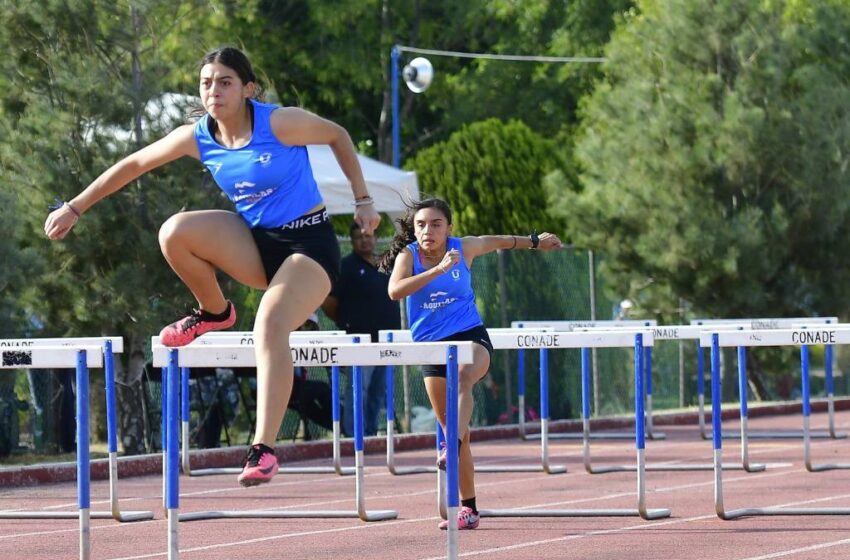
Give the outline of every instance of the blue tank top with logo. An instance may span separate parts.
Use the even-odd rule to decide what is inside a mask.
[[[251,227],[277,228],[303,215],[323,201],[312,172],[306,146],[291,146],[281,143],[274,135],[270,121],[271,113],[279,106],[251,100],[254,112],[252,137],[247,145],[239,148],[227,148],[218,143],[210,133],[210,114],[205,115],[195,124],[194,134],[199,151],[201,162],[205,165],[220,188],[234,204],[237,212]]]
[[[447,250],[457,249],[460,253],[460,261],[447,272],[437,277],[414,293],[407,297],[407,310],[413,341],[438,341],[456,333],[465,331],[483,324],[475,304],[475,295],[472,288],[470,271],[465,262],[460,238],[449,237],[447,241]],[[420,274],[426,270],[422,263],[419,244],[415,242],[406,246],[413,255],[413,275]]]

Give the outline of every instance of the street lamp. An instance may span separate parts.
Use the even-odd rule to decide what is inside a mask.
[[[392,163],[394,167],[400,167],[400,131],[398,77],[398,61],[402,48],[396,44],[391,51],[392,85]],[[433,78],[433,66],[425,57],[417,57],[404,67],[402,76],[409,89],[415,93],[422,93],[429,87]]]
[[[602,63],[606,59],[601,57],[570,57],[523,55],[511,55],[487,53],[474,53],[417,48],[399,45],[394,45],[391,50],[391,83],[392,146],[392,164],[396,167],[400,167],[400,130],[398,77],[399,79],[399,59],[402,52],[410,52],[414,53],[448,57],[515,61],[541,63]],[[417,57],[404,67],[402,74],[409,89],[415,93],[421,93],[427,89],[433,79],[433,69],[429,61],[422,57]]]

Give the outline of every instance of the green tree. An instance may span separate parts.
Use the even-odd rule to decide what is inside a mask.
[[[160,111],[163,79],[174,72],[159,50],[160,41],[180,36],[188,43],[187,16],[195,9],[192,3],[148,2],[140,7],[128,2],[100,4],[93,9],[89,2],[53,2],[22,6],[7,2],[2,4],[3,29],[0,38],[7,55],[0,64],[8,86],[0,94],[4,111],[1,133],[6,140],[2,177],[17,200],[17,206],[3,206],[3,213],[20,210],[21,231],[16,240],[19,251],[37,253],[44,264],[43,273],[28,277],[27,286],[15,295],[24,314],[44,326],[41,336],[121,335],[125,337],[125,360],[118,372],[122,392],[120,405],[131,407],[122,418],[124,448],[130,452],[141,451],[141,414],[133,409],[140,399],[138,381],[148,340],[191,297],[159,253],[157,234],[160,223],[181,208],[207,207],[221,203],[217,191],[205,184],[199,166],[187,162],[172,164],[167,170],[147,176],[100,203],[83,217],[66,241],[49,242],[42,231],[48,205],[54,198],[69,199],[120,157],[159,137],[178,123]]]
[[[850,231],[850,174],[850,113],[847,107],[850,51],[845,32],[850,26],[850,6],[840,1],[763,2],[754,0],[714,3],[646,0],[622,23],[608,47],[605,77],[583,105],[583,126],[576,153],[581,165],[581,186],[568,188],[569,180],[553,181],[552,208],[569,223],[577,244],[605,252],[609,283],[620,295],[633,297],[644,309],[672,318],[682,296],[699,313],[721,316],[770,316],[848,313],[843,296],[850,280],[850,256],[841,248]]]
[[[453,208],[454,232],[459,235],[472,235],[542,231],[549,231],[560,235],[563,231],[563,222],[549,215],[542,183],[544,176],[560,164],[553,144],[536,134],[520,121],[500,122],[494,118],[464,127],[442,142],[421,151],[407,163],[408,167],[417,170],[421,192],[446,199]]]

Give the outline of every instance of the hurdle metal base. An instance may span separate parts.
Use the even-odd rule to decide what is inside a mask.
[[[791,431],[773,431],[751,432],[746,435],[751,439],[803,439],[804,435],[802,431],[789,430]],[[837,432],[833,434],[828,431],[814,431],[810,433],[810,437],[814,439],[847,439],[849,435],[845,432]],[[723,439],[739,439],[740,436],[730,433],[722,433]],[[702,433],[703,440],[712,440],[712,433]]]
[[[759,516],[806,516],[850,515],[850,508],[793,508],[777,507],[775,508],[744,508],[730,511],[718,512],[718,517],[723,520],[732,520],[744,517]]]
[[[355,474],[356,470],[352,467],[343,467],[340,472],[333,467],[320,467],[280,467],[277,473],[290,474],[328,474],[351,475]],[[229,468],[216,468],[192,470],[187,473],[183,472],[189,476],[233,475],[239,475],[243,469],[239,468],[227,467]]]
[[[701,464],[648,464],[643,468],[647,471],[663,472],[670,471],[710,471],[714,469],[714,465],[709,463]],[[615,472],[634,472],[638,468],[634,465],[612,465],[603,467],[592,467],[587,471],[591,474],[603,474]],[[754,464],[746,466],[741,464],[730,464],[721,466],[725,470],[740,470],[748,472],[764,472],[768,467],[764,464]]]
[[[671,516],[671,509],[651,509],[642,513],[636,509],[550,509],[520,509],[505,509],[479,510],[479,516],[484,517],[600,517],[641,517],[648,520],[665,518]]]
[[[505,466],[497,466],[475,465],[474,472],[487,473],[522,472],[531,472],[538,473],[542,472],[548,474],[560,474],[568,472],[566,466],[560,465],[552,466],[545,468],[540,465],[527,465]]]
[[[23,511],[21,512],[0,512],[0,519],[76,519],[80,518],[80,511],[57,512]],[[117,519],[112,512],[99,511],[97,512],[91,512],[88,514],[91,519],[113,519],[126,522],[130,522],[146,520],[151,520],[154,516],[152,511],[126,511],[121,513],[122,519]]]
[[[184,522],[214,519],[237,518],[261,518],[266,519],[289,518],[321,518],[325,519],[358,518],[367,522],[390,520],[398,518],[398,512],[391,510],[377,510],[366,512],[366,516],[361,516],[357,511],[351,510],[300,510],[280,511],[258,510],[246,510],[242,511],[211,511],[184,513],[179,515],[179,521]]]

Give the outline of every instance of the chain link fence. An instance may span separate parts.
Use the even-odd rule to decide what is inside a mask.
[[[603,278],[596,277],[595,298],[591,297],[590,262],[588,252],[567,248],[557,252],[507,251],[488,254],[474,261],[472,277],[480,312],[487,327],[504,327],[516,320],[612,320],[617,303],[607,298]],[[0,459],[18,449],[52,453],[74,449],[73,372],[30,370],[0,374]],[[190,381],[192,446],[240,445],[250,441],[254,420],[255,379],[227,370],[219,370]],[[654,410],[696,405],[696,346],[693,342],[660,341],[653,352]],[[495,352],[489,376],[475,388],[476,407],[472,423],[477,426],[517,422],[517,350]],[[601,349],[595,352],[599,383],[595,393],[598,406],[592,411],[595,416],[626,414],[633,410],[634,396],[632,349]],[[304,378],[310,382],[309,391],[298,398],[309,399],[313,412],[288,410],[279,434],[282,441],[330,438],[330,373],[324,368],[309,368]],[[550,416],[554,419],[577,418],[581,412],[580,350],[550,350]],[[403,368],[395,372],[396,431],[434,430],[434,419],[418,367],[407,368],[407,400]],[[146,371],[143,384],[146,450],[160,450],[160,374]],[[539,352],[526,351],[526,418],[533,419],[539,414]],[[792,387],[799,387],[799,367],[790,349],[786,357],[773,363],[783,363],[788,389],[768,388],[778,398],[796,398]],[[734,355],[727,356],[724,400],[737,399],[736,385],[729,376],[735,376]],[[95,418],[103,408],[102,399],[93,398],[94,440],[105,438],[104,422]],[[839,349],[836,393],[848,394],[847,377],[840,374],[846,359]],[[813,353],[813,394],[823,390],[823,379],[817,377],[818,353]],[[92,395],[103,395],[99,369],[93,377]],[[320,313],[321,330],[337,329],[333,322]],[[341,241],[343,255],[351,252],[348,239]],[[595,313],[591,313],[591,298],[596,301]],[[387,426],[383,415],[378,426]],[[383,239],[378,252],[389,243]],[[348,375],[341,382],[350,382]]]

